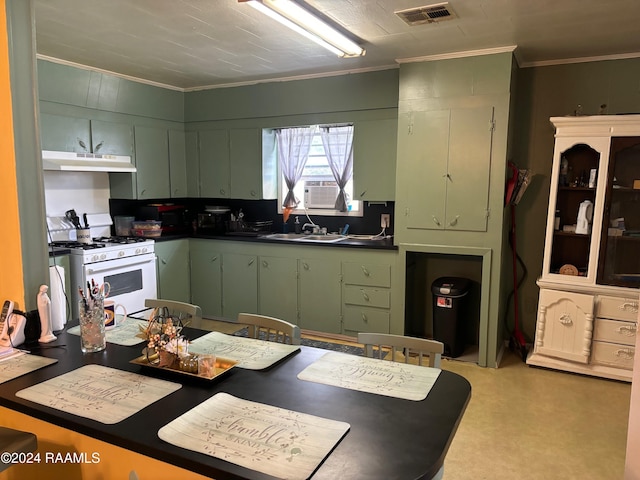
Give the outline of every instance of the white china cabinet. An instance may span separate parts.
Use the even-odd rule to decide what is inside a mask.
[[[540,292],[534,345],[526,363],[573,372],[630,381],[632,373],[637,325],[640,278],[640,115],[603,115],[599,116],[560,117],[550,118],[556,130],[542,276],[538,280]]]

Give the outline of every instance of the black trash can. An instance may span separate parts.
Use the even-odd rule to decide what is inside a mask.
[[[433,328],[434,338],[444,344],[444,356],[457,357],[463,354],[464,348],[464,329],[462,323],[468,311],[466,298],[470,290],[471,283],[469,279],[457,277],[440,277],[432,283],[433,303]]]

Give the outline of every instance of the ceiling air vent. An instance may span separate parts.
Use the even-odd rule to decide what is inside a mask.
[[[406,23],[411,26],[419,25],[427,23],[434,23],[457,18],[457,16],[446,1],[442,3],[412,8],[393,12],[398,16]]]

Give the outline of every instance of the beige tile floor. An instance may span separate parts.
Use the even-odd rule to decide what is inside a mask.
[[[475,364],[443,359],[442,368],[459,374],[468,379],[472,386],[472,397],[445,460],[444,480],[539,480],[565,480],[570,479],[591,480],[619,480],[623,478],[630,393],[630,384],[626,383],[530,367],[509,351],[498,369],[481,368]]]

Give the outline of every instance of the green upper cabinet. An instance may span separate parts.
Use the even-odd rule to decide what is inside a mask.
[[[275,145],[267,133],[264,142],[262,128],[235,128],[233,129],[223,129],[201,130],[197,132],[189,132],[187,139],[187,162],[191,163],[194,156],[198,157],[199,189],[199,196],[205,198],[227,198],[251,200],[276,198],[275,175]],[[189,135],[198,135],[197,150],[192,145],[193,140]]]
[[[235,199],[246,199],[251,200],[262,199],[262,162],[261,129],[250,128],[248,129],[231,129],[229,132],[230,150],[229,148],[230,160],[230,177],[231,197]]]
[[[219,130],[202,130],[198,132],[199,140],[199,150],[198,154],[199,162],[199,197],[230,198],[230,182],[229,145],[229,131],[225,129]]]
[[[91,133],[90,120],[85,118],[71,117],[53,114],[41,113],[40,118],[41,139],[42,149],[45,150],[82,153],[91,152]]]
[[[493,107],[478,107],[404,113],[399,116],[398,155],[405,163],[404,174],[399,180],[403,181],[406,204],[407,227],[412,228],[469,231],[486,231],[487,226],[493,121]]]
[[[124,123],[109,122],[96,120],[91,120],[91,140],[93,153],[109,154],[114,155],[125,155],[132,156],[134,152],[134,137],[132,124]]]
[[[185,132],[181,130],[168,130],[169,162],[170,184],[170,197],[175,198],[184,197],[188,196],[187,166],[186,153],[186,141]]]
[[[354,199],[362,201],[391,201],[395,199],[395,179],[397,147],[397,119],[381,119],[377,120],[355,121],[354,130],[353,146],[354,150],[353,167]]]
[[[109,122],[48,113],[41,113],[40,117],[42,150],[47,150],[82,153],[96,153],[131,156],[133,152],[133,127],[127,123]]]
[[[187,174],[186,180],[187,184],[187,196],[193,198],[199,197],[200,191],[199,185],[200,181],[199,150],[198,137],[198,132],[194,131],[185,131],[185,151],[186,157],[185,162]]]
[[[137,199],[165,198],[170,197],[169,158],[168,137],[166,128],[142,126],[135,126],[135,144],[137,179]]]

